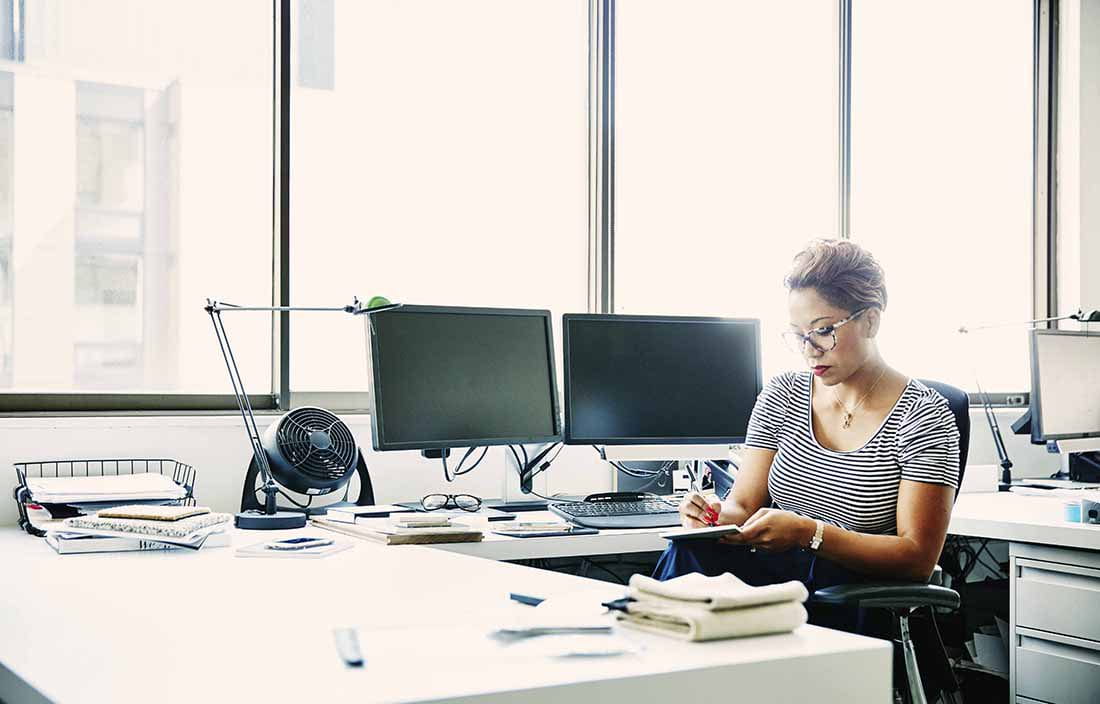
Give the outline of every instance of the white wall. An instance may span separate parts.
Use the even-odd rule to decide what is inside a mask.
[[[19,461],[76,458],[166,457],[192,464],[196,470],[195,494],[199,503],[227,513],[238,510],[244,474],[250,458],[250,446],[239,416],[171,416],[161,417],[0,418],[0,525],[14,524],[18,516],[11,495],[16,482],[12,463]],[[519,496],[513,477],[505,488],[505,448],[491,448],[482,466],[450,485],[444,483],[439,462],[422,459],[418,452],[365,452],[378,502],[414,500],[430,492],[469,493],[484,497]],[[535,490],[546,495],[550,492],[581,494],[611,490],[611,472],[590,447],[566,447],[550,470],[536,478]],[[1000,411],[998,417],[1010,456],[1016,464],[1014,476],[1046,476],[1058,469],[1058,456],[1046,454],[1043,448],[1030,446],[1024,436],[1012,436],[1009,425],[1021,412]],[[981,412],[973,412],[970,465],[997,463],[989,431]],[[368,416],[344,416],[361,446],[371,444]],[[262,428],[273,418],[265,415],[259,419]]]
[[[138,458],[172,458],[192,465],[196,471],[195,495],[199,503],[220,511],[238,511],[245,470],[251,457],[250,445],[240,416],[165,416],[157,417],[0,418],[0,525],[14,524],[18,516],[11,492],[16,483],[13,462],[55,459]],[[429,461],[412,451],[378,453],[365,450],[377,502],[415,500],[430,492],[469,493],[482,497],[519,496],[513,472],[508,472],[509,488],[505,489],[505,448],[491,448],[483,463],[474,472],[448,485],[444,482],[439,460]],[[535,489],[538,493],[559,492],[582,494],[612,489],[609,468],[590,447],[567,447],[548,471],[535,478]],[[371,446],[369,416],[343,416],[362,448]],[[258,417],[262,432],[273,416]]]

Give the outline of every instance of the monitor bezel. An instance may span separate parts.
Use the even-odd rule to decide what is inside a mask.
[[[1100,333],[1093,333],[1086,331],[1058,330],[1053,329],[1032,329],[1030,337],[1030,351],[1031,393],[1030,400],[1032,431],[1032,441],[1040,443],[1059,440],[1093,438],[1100,438],[1100,428],[1093,432],[1075,433],[1045,434],[1042,427],[1041,383],[1038,360],[1038,344],[1040,336],[1091,337],[1100,337]]]
[[[579,437],[574,434],[571,419],[572,386],[570,356],[570,325],[571,321],[603,322],[682,323],[731,324],[751,325],[755,335],[755,396],[759,395],[763,387],[763,376],[761,352],[761,329],[760,320],[756,318],[743,318],[699,316],[623,315],[607,314],[564,314],[562,320],[563,356],[564,432],[564,445],[682,445],[693,444],[730,445],[743,443],[746,436],[696,437],[637,437],[599,438]]]
[[[551,312],[547,310],[424,305],[404,305],[399,308],[370,316],[371,389],[369,396],[369,411],[371,420],[372,448],[379,451],[448,449],[452,448],[496,446],[561,442],[562,434],[555,362],[555,353]],[[385,437],[385,420],[378,394],[380,363],[378,346],[375,342],[376,332],[373,323],[375,317],[392,314],[445,314],[537,317],[543,320],[546,337],[552,417],[553,434],[545,435],[496,438],[467,438],[435,441],[395,442],[387,441]]]

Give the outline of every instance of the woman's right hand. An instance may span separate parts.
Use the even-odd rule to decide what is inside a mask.
[[[704,495],[697,492],[689,492],[682,501],[679,507],[682,526],[686,528],[700,528],[717,525],[721,512],[721,501],[714,495]]]

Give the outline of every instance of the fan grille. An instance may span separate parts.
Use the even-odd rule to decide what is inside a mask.
[[[332,413],[319,408],[299,408],[292,411],[282,418],[276,434],[276,442],[286,460],[299,472],[317,479],[334,481],[342,478],[355,463],[357,456],[356,444],[348,427]]]

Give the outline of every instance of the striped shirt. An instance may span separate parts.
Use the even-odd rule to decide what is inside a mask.
[[[897,534],[896,514],[899,488],[901,479],[958,487],[959,432],[945,397],[916,380],[910,379],[891,412],[866,444],[853,451],[836,451],[820,445],[814,434],[811,418],[813,379],[811,371],[785,373],[772,378],[758,397],[749,422],[745,446],[776,451],[768,479],[768,491],[775,506],[853,531],[875,534]]]

